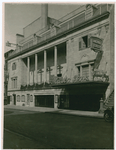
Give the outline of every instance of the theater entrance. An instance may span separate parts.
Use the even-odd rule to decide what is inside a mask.
[[[79,95],[74,94],[76,95],[69,95],[69,108],[73,110],[77,110],[90,111],[98,111],[100,107],[100,100],[102,96],[103,95],[96,95],[88,94],[84,95],[86,94],[81,95],[77,94]]]

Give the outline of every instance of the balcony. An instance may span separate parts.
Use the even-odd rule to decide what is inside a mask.
[[[19,47],[11,53],[9,54],[8,59],[10,59],[25,53],[34,49],[35,48],[39,47],[47,43],[55,40],[56,39],[60,38],[60,37],[73,32],[78,29],[88,25],[94,23],[103,17],[110,14],[109,13],[110,5],[108,4],[101,4],[96,7],[96,11],[92,14],[94,15],[88,19],[86,16],[85,6],[83,6],[78,9],[72,13],[67,16],[64,17],[59,20],[59,24],[54,22],[55,26],[54,26],[50,29],[49,30],[43,29],[39,31],[35,34],[30,36],[30,39],[28,36],[27,43],[25,38],[24,41],[25,42],[22,47]]]
[[[91,84],[95,84],[96,86],[96,83],[99,89],[99,85],[106,90],[106,89],[109,84],[109,77],[106,73],[105,71],[96,69],[97,70],[92,71],[91,76],[90,74],[91,78],[88,76],[79,76],[75,75],[72,79],[67,77],[68,76],[62,77],[57,77],[53,75],[50,76],[49,83],[45,82],[45,84],[43,83],[39,84],[27,85],[21,85],[21,90],[40,90],[44,89],[59,88],[57,87],[64,88],[71,88],[75,86],[80,88],[83,84],[83,87],[87,87],[89,83],[89,87]]]
[[[81,76],[81,77],[76,75],[71,79],[66,77],[64,78],[52,77],[51,80],[51,87],[55,88],[59,88],[64,89],[68,91],[73,93],[74,91],[79,94],[81,93],[82,94],[104,94],[106,92],[107,88],[109,85],[109,76],[103,71],[96,70],[92,72],[91,76],[92,78],[87,77],[89,76]]]
[[[62,77],[57,77],[53,76],[55,75],[51,76],[50,81],[51,85],[55,87],[55,86],[66,85],[82,83],[91,82],[104,82],[108,83],[109,79],[109,76],[105,73],[107,72],[100,70],[96,69],[91,73],[90,77],[88,76],[79,76],[75,75],[72,79],[68,78],[65,76],[64,78]]]

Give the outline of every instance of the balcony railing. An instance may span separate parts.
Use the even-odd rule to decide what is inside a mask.
[[[80,83],[93,81],[98,82],[104,82],[108,83],[109,79],[109,77],[106,73],[105,71],[96,69],[96,70],[93,71],[91,75],[92,79],[91,77],[91,80],[89,76],[80,76],[76,75],[72,78],[68,78],[66,75],[63,79],[63,77],[59,77],[52,75],[50,76],[49,83],[46,82],[45,84],[43,83],[39,84],[35,83],[37,84],[34,83],[33,85],[21,85],[21,90],[36,90],[49,89],[55,86],[57,87],[58,86],[64,84],[62,85],[67,84],[73,84],[77,83],[76,84]]]
[[[71,18],[65,22],[64,23],[60,23],[59,26],[61,27],[54,27],[46,31],[47,30],[42,29],[41,31],[45,31],[43,33],[38,36],[36,36],[36,39],[32,39],[32,35],[30,41],[25,44],[21,47],[18,47],[16,50],[9,54],[9,58],[10,57],[23,51],[23,53],[26,49],[30,48],[35,45],[38,45],[48,40],[52,39],[57,36],[62,35],[67,32],[76,27],[77,27],[82,24],[86,22],[87,21],[85,15],[85,10],[81,9],[82,10],[84,11],[79,12],[79,10],[74,12],[74,16],[71,20]],[[97,6],[97,9],[93,15],[89,20],[101,15],[105,13],[106,12],[108,12],[110,6],[107,4],[102,4]],[[63,19],[60,19],[61,21],[67,19],[67,18]],[[76,13],[80,13],[78,14],[76,16]],[[72,13],[70,16],[72,17]],[[40,30],[39,33],[41,33]]]
[[[93,81],[104,82],[108,82],[109,81],[109,77],[106,73],[105,71],[99,70],[95,70],[91,73],[91,77],[93,78],[91,78],[88,76],[81,76],[75,75],[72,79],[65,76],[64,78],[62,77],[57,77],[53,75],[54,76],[51,76],[50,80],[50,84],[53,85],[68,84],[78,83],[85,82]]]

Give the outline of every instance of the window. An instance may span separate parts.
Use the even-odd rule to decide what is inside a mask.
[[[25,102],[25,95],[22,95],[22,102]]]
[[[12,101],[12,96],[10,96],[10,101]]]
[[[17,102],[20,102],[20,95],[17,95]]]
[[[91,64],[83,65],[77,67],[78,69],[78,75],[79,77],[83,77],[86,78],[86,77],[91,80],[92,78],[92,72],[94,63]]]
[[[12,89],[17,88],[17,77],[13,77],[15,78],[11,78],[12,84],[12,88],[14,88]]]
[[[79,50],[83,50],[89,47],[89,40],[88,36],[89,35],[85,36],[79,39]]]
[[[12,70],[16,70],[16,63],[13,63],[12,66]]]
[[[85,77],[89,77],[89,65],[86,65],[82,66],[82,76]]]
[[[33,102],[33,95],[30,95],[30,102]]]

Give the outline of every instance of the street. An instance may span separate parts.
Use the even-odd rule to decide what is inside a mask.
[[[105,119],[99,118],[94,118],[81,116],[77,116],[61,114],[47,113],[37,112],[25,111],[9,109],[5,109],[4,118],[4,142],[3,147],[5,149],[74,149],[72,148],[81,149],[113,149],[113,123],[108,123],[103,120]]]

